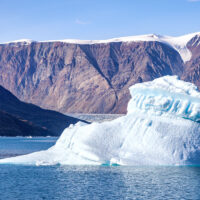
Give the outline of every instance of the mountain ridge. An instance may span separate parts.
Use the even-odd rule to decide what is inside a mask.
[[[129,42],[118,41],[114,42],[89,44],[79,44],[55,41],[57,42],[31,42],[30,44],[21,42],[17,43],[0,44],[0,84],[13,93],[23,101],[33,103],[44,108],[56,110],[65,113],[126,113],[126,106],[130,96],[128,88],[135,83],[149,81],[162,76],[169,75],[177,75],[183,79],[194,83],[200,88],[200,74],[199,70],[200,56],[200,36],[196,33],[178,37],[179,41],[175,42],[176,49],[164,42],[156,41],[159,36],[153,35],[148,35],[149,41],[141,41],[141,40]],[[169,41],[173,41],[174,37],[163,36]],[[183,51],[182,57],[177,48],[184,50]],[[186,56],[184,61],[183,54]],[[186,60],[190,57],[189,61]]]
[[[187,48],[187,44],[190,40],[196,36],[200,37],[200,32],[194,32],[196,33],[192,33],[179,36],[173,36],[175,37],[170,36],[153,34],[140,35],[123,37],[115,38],[104,40],[89,40],[69,39],[57,40],[37,41],[28,39],[24,39],[2,43],[3,44],[21,43],[25,45],[28,45],[32,43],[43,43],[56,42],[60,42],[74,44],[86,44],[90,45],[95,44],[100,44],[116,42],[131,42],[150,41],[155,41],[167,44],[173,48],[177,51],[178,51],[182,58],[185,63],[191,59],[191,54],[189,50]]]
[[[92,40],[73,39],[66,39],[48,40],[41,40],[23,39],[16,40],[5,42],[1,42],[0,44],[21,43],[32,43],[36,42],[40,43],[53,42],[63,42],[67,43],[84,44],[93,44],[102,43],[121,42],[143,41],[157,41],[160,39],[176,39],[174,40],[181,39],[186,39],[186,43],[196,35],[200,35],[200,32],[193,32],[195,33],[191,33],[178,36],[172,36],[156,34],[152,33],[148,34],[136,35],[128,36],[116,37],[108,39]]]
[[[69,126],[70,124],[74,124],[79,121],[83,121],[72,117],[66,116],[60,113],[53,111],[43,109],[35,105],[31,104],[25,103],[16,98],[13,94],[8,91],[1,86],[0,87],[0,136],[59,136],[65,128]]]

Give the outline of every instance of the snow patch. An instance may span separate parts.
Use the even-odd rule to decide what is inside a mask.
[[[3,43],[1,44],[15,44],[20,43],[21,44],[28,45],[34,42],[36,42],[36,41],[28,39],[21,39],[19,40],[11,41]]]

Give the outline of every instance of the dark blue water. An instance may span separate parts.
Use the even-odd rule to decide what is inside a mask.
[[[38,167],[34,166],[8,165],[0,165],[0,200],[11,200],[15,199],[23,200],[58,199],[62,200],[71,199],[143,199],[189,199],[200,200],[200,168],[196,167],[122,167],[120,166],[116,167],[96,166],[98,167],[86,166],[42,166]],[[26,139],[26,145],[22,148],[24,152],[31,151],[32,144],[34,150],[44,149],[47,148],[53,144],[55,139],[49,138],[39,138],[39,142],[34,139]],[[5,154],[6,146],[10,147],[11,142],[14,150],[21,153],[20,147],[24,142],[24,138],[20,138],[8,140],[4,138],[4,143],[0,137],[0,150],[3,145]],[[7,149],[6,152],[13,153],[12,150]]]

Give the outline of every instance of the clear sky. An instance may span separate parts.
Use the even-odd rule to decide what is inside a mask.
[[[0,42],[3,42],[26,38],[36,40],[51,40],[72,38],[83,39],[106,39],[116,37],[154,33],[164,35],[176,36],[193,32],[200,32],[200,0],[0,0]]]

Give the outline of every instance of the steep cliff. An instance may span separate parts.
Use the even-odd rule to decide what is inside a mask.
[[[197,35],[193,38],[192,39],[188,44],[188,48],[191,52],[192,53],[192,57],[190,61],[189,61],[185,64],[185,68],[184,72],[182,76],[182,79],[193,83],[198,86],[199,89],[200,87],[200,34],[198,35]]]
[[[69,112],[88,113],[126,113],[127,102],[130,98],[128,87],[139,82],[149,81],[165,75],[179,75],[185,80],[193,82],[199,86],[200,73],[200,48],[198,35],[194,34],[188,39],[187,48],[183,47],[178,37],[177,43],[173,43],[173,38],[167,38],[150,35],[143,37],[128,39],[115,40],[95,42],[65,41],[40,42],[28,41],[13,42],[0,45],[0,84],[9,90],[21,100],[35,104],[45,108],[56,110],[65,113]],[[186,39],[181,37],[181,42]]]

